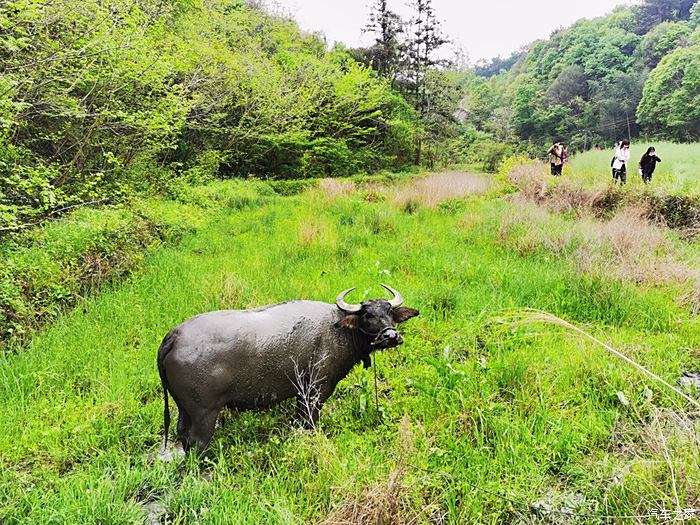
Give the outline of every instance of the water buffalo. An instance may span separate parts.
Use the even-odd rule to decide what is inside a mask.
[[[401,307],[403,300],[401,294],[386,285],[381,285],[393,294],[392,300],[370,300],[358,305],[345,303],[345,298],[354,288],[339,293],[335,304],[312,301],[291,301],[253,310],[228,310],[205,313],[185,321],[167,334],[160,345],[157,362],[164,394],[164,421],[166,446],[170,422],[168,399],[169,391],[179,409],[177,431],[185,452],[194,447],[204,451],[212,437],[219,412],[226,406],[239,410],[266,408],[288,398],[297,397],[297,415],[306,427],[313,427],[318,419],[322,405],[330,397],[336,386],[358,362],[362,362],[366,368],[372,365],[370,355],[374,350],[396,347],[404,341],[394,326],[420,314],[416,309]]]

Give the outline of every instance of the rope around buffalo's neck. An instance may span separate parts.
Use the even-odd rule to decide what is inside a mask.
[[[380,417],[378,406],[378,389],[377,366],[377,355],[372,360],[371,344],[368,344],[368,354],[372,368],[373,368],[375,392],[375,409],[378,420]],[[362,362],[362,355],[361,353],[362,343],[356,331],[352,331],[353,345]],[[384,330],[375,334],[370,334],[358,327],[358,331],[368,336],[375,337],[382,333]]]
[[[377,418],[380,419],[380,416],[378,408],[378,388],[377,369],[378,363],[377,365],[377,360],[376,355],[374,361],[372,368],[373,368],[374,375],[375,397],[375,407]]]

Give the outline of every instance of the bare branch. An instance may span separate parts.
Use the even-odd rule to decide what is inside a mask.
[[[291,358],[294,365],[294,377],[292,381],[297,392],[298,396],[298,408],[301,412],[301,414],[311,427],[312,429],[316,430],[316,422],[320,408],[322,391],[321,388],[325,381],[325,376],[320,376],[321,367],[322,363],[326,360],[327,356],[323,356],[314,362],[311,358],[305,367],[301,368],[295,358]]]

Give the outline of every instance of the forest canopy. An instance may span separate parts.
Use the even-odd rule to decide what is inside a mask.
[[[178,0],[170,3],[153,0],[16,0],[0,6],[0,227],[11,227],[69,204],[137,192],[172,191],[178,181],[197,183],[212,177],[249,176],[284,178],[345,175],[405,164],[413,158],[413,132],[417,119],[416,111],[380,77],[339,48],[329,51],[321,37],[301,32],[294,21],[241,0]]]
[[[684,141],[700,141],[698,106],[700,99],[700,75],[697,70],[700,57],[700,3],[693,0],[647,0],[633,7],[619,7],[607,16],[579,21],[569,28],[558,30],[548,39],[531,44],[508,59],[495,59],[474,68],[466,81],[467,93],[461,104],[471,130],[467,134],[484,133],[487,140],[507,140],[514,148],[532,146],[538,148],[554,140],[565,140],[575,149],[589,148],[595,143],[609,144],[621,138],[634,138],[640,135]]]

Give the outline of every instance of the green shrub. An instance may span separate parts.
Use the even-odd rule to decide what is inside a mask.
[[[0,12],[0,25],[6,29],[0,49],[0,229],[39,219],[65,204],[133,195],[166,195],[188,202],[188,185],[200,185],[218,178],[257,176],[268,180],[347,176],[360,170],[369,172],[405,164],[412,150],[416,116],[409,104],[369,68],[355,62],[347,51],[337,48],[329,52],[319,37],[303,33],[292,20],[270,14],[257,4],[245,2],[175,3],[70,0],[44,6],[40,16],[33,2],[12,2],[12,9]],[[250,205],[255,196],[230,197],[225,205],[233,208]]]
[[[0,269],[0,347],[21,342],[24,337],[58,315],[65,307],[73,305],[106,283],[122,279],[140,266],[146,251],[165,242],[177,242],[183,233],[194,228],[196,217],[181,204],[176,211],[170,206],[158,201],[133,203],[129,206],[97,209],[80,208],[61,221],[48,223],[17,240],[3,244],[1,250],[4,263]]]
[[[271,180],[266,182],[274,191],[276,193],[283,196],[297,195],[317,185],[319,181],[316,179],[296,179],[292,180]]]

